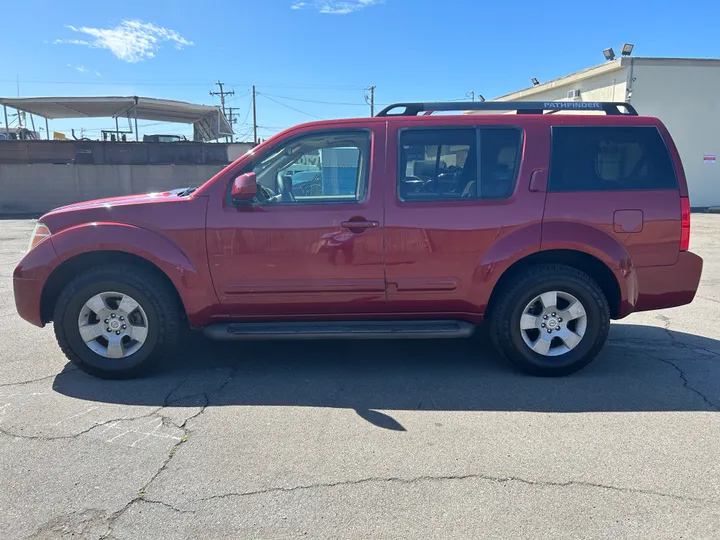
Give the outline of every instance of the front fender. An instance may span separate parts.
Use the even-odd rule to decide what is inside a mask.
[[[65,262],[80,254],[95,251],[113,251],[129,253],[140,257],[150,262],[163,272],[173,283],[183,303],[191,326],[199,326],[205,323],[217,300],[206,268],[199,268],[175,242],[157,232],[130,224],[106,222],[83,224],[69,228],[52,235],[51,240],[60,261]]]

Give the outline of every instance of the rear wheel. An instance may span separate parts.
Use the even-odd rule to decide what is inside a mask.
[[[134,377],[151,369],[159,359],[173,351],[179,340],[181,313],[176,297],[166,284],[154,275],[141,269],[124,265],[113,265],[94,268],[81,274],[69,283],[59,297],[54,310],[54,326],[56,337],[61,348],[70,361],[81,369],[95,376],[112,379]]]
[[[606,341],[609,329],[610,315],[608,303],[602,291],[595,281],[587,275],[573,268],[557,264],[547,264],[530,268],[517,277],[515,281],[502,292],[491,317],[490,326],[491,337],[500,352],[520,368],[535,375],[546,376],[561,376],[573,373],[583,368],[595,358]]]

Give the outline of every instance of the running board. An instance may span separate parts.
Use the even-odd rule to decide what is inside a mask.
[[[460,338],[469,337],[474,332],[475,326],[467,322],[450,320],[421,320],[417,321],[339,321],[317,322],[263,323],[217,323],[204,328],[203,332],[206,337],[216,340],[302,340],[325,339],[419,339]]]

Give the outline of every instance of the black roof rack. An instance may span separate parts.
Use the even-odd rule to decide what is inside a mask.
[[[603,111],[608,115],[625,115],[638,116],[637,112],[632,105],[622,102],[554,102],[491,101],[493,102],[440,102],[418,103],[398,103],[390,105],[378,113],[377,117],[404,116],[416,116],[422,112],[449,111],[466,111],[470,110],[485,111],[515,111],[519,114],[542,114],[546,111],[555,112],[566,110],[573,111],[585,111],[592,110]],[[403,109],[398,112],[391,112],[396,109]]]

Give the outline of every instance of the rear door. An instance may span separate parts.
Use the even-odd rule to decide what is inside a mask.
[[[543,235],[543,243],[552,241],[558,228],[565,227],[568,222],[577,223],[576,231],[600,229],[623,245],[635,266],[673,265],[678,259],[681,231],[681,205],[678,183],[669,151],[653,119],[636,119],[637,124],[608,125],[606,117],[588,118],[588,122],[583,125],[556,125],[552,127],[552,152]]]
[[[534,168],[547,168],[547,138],[534,127],[523,129],[504,120],[494,125],[488,117],[479,118],[474,125],[457,121],[445,126],[436,124],[442,119],[433,119],[433,124],[409,120],[398,120],[388,123],[388,180],[385,194],[386,264],[389,309],[395,312],[480,313],[484,311],[490,292],[483,273],[491,271],[496,257],[502,258],[515,250],[538,251],[540,243],[540,226],[545,192],[529,192],[529,180]],[[522,240],[509,251],[495,249],[521,229],[526,229]],[[527,152],[528,148],[545,144],[545,152]]]

